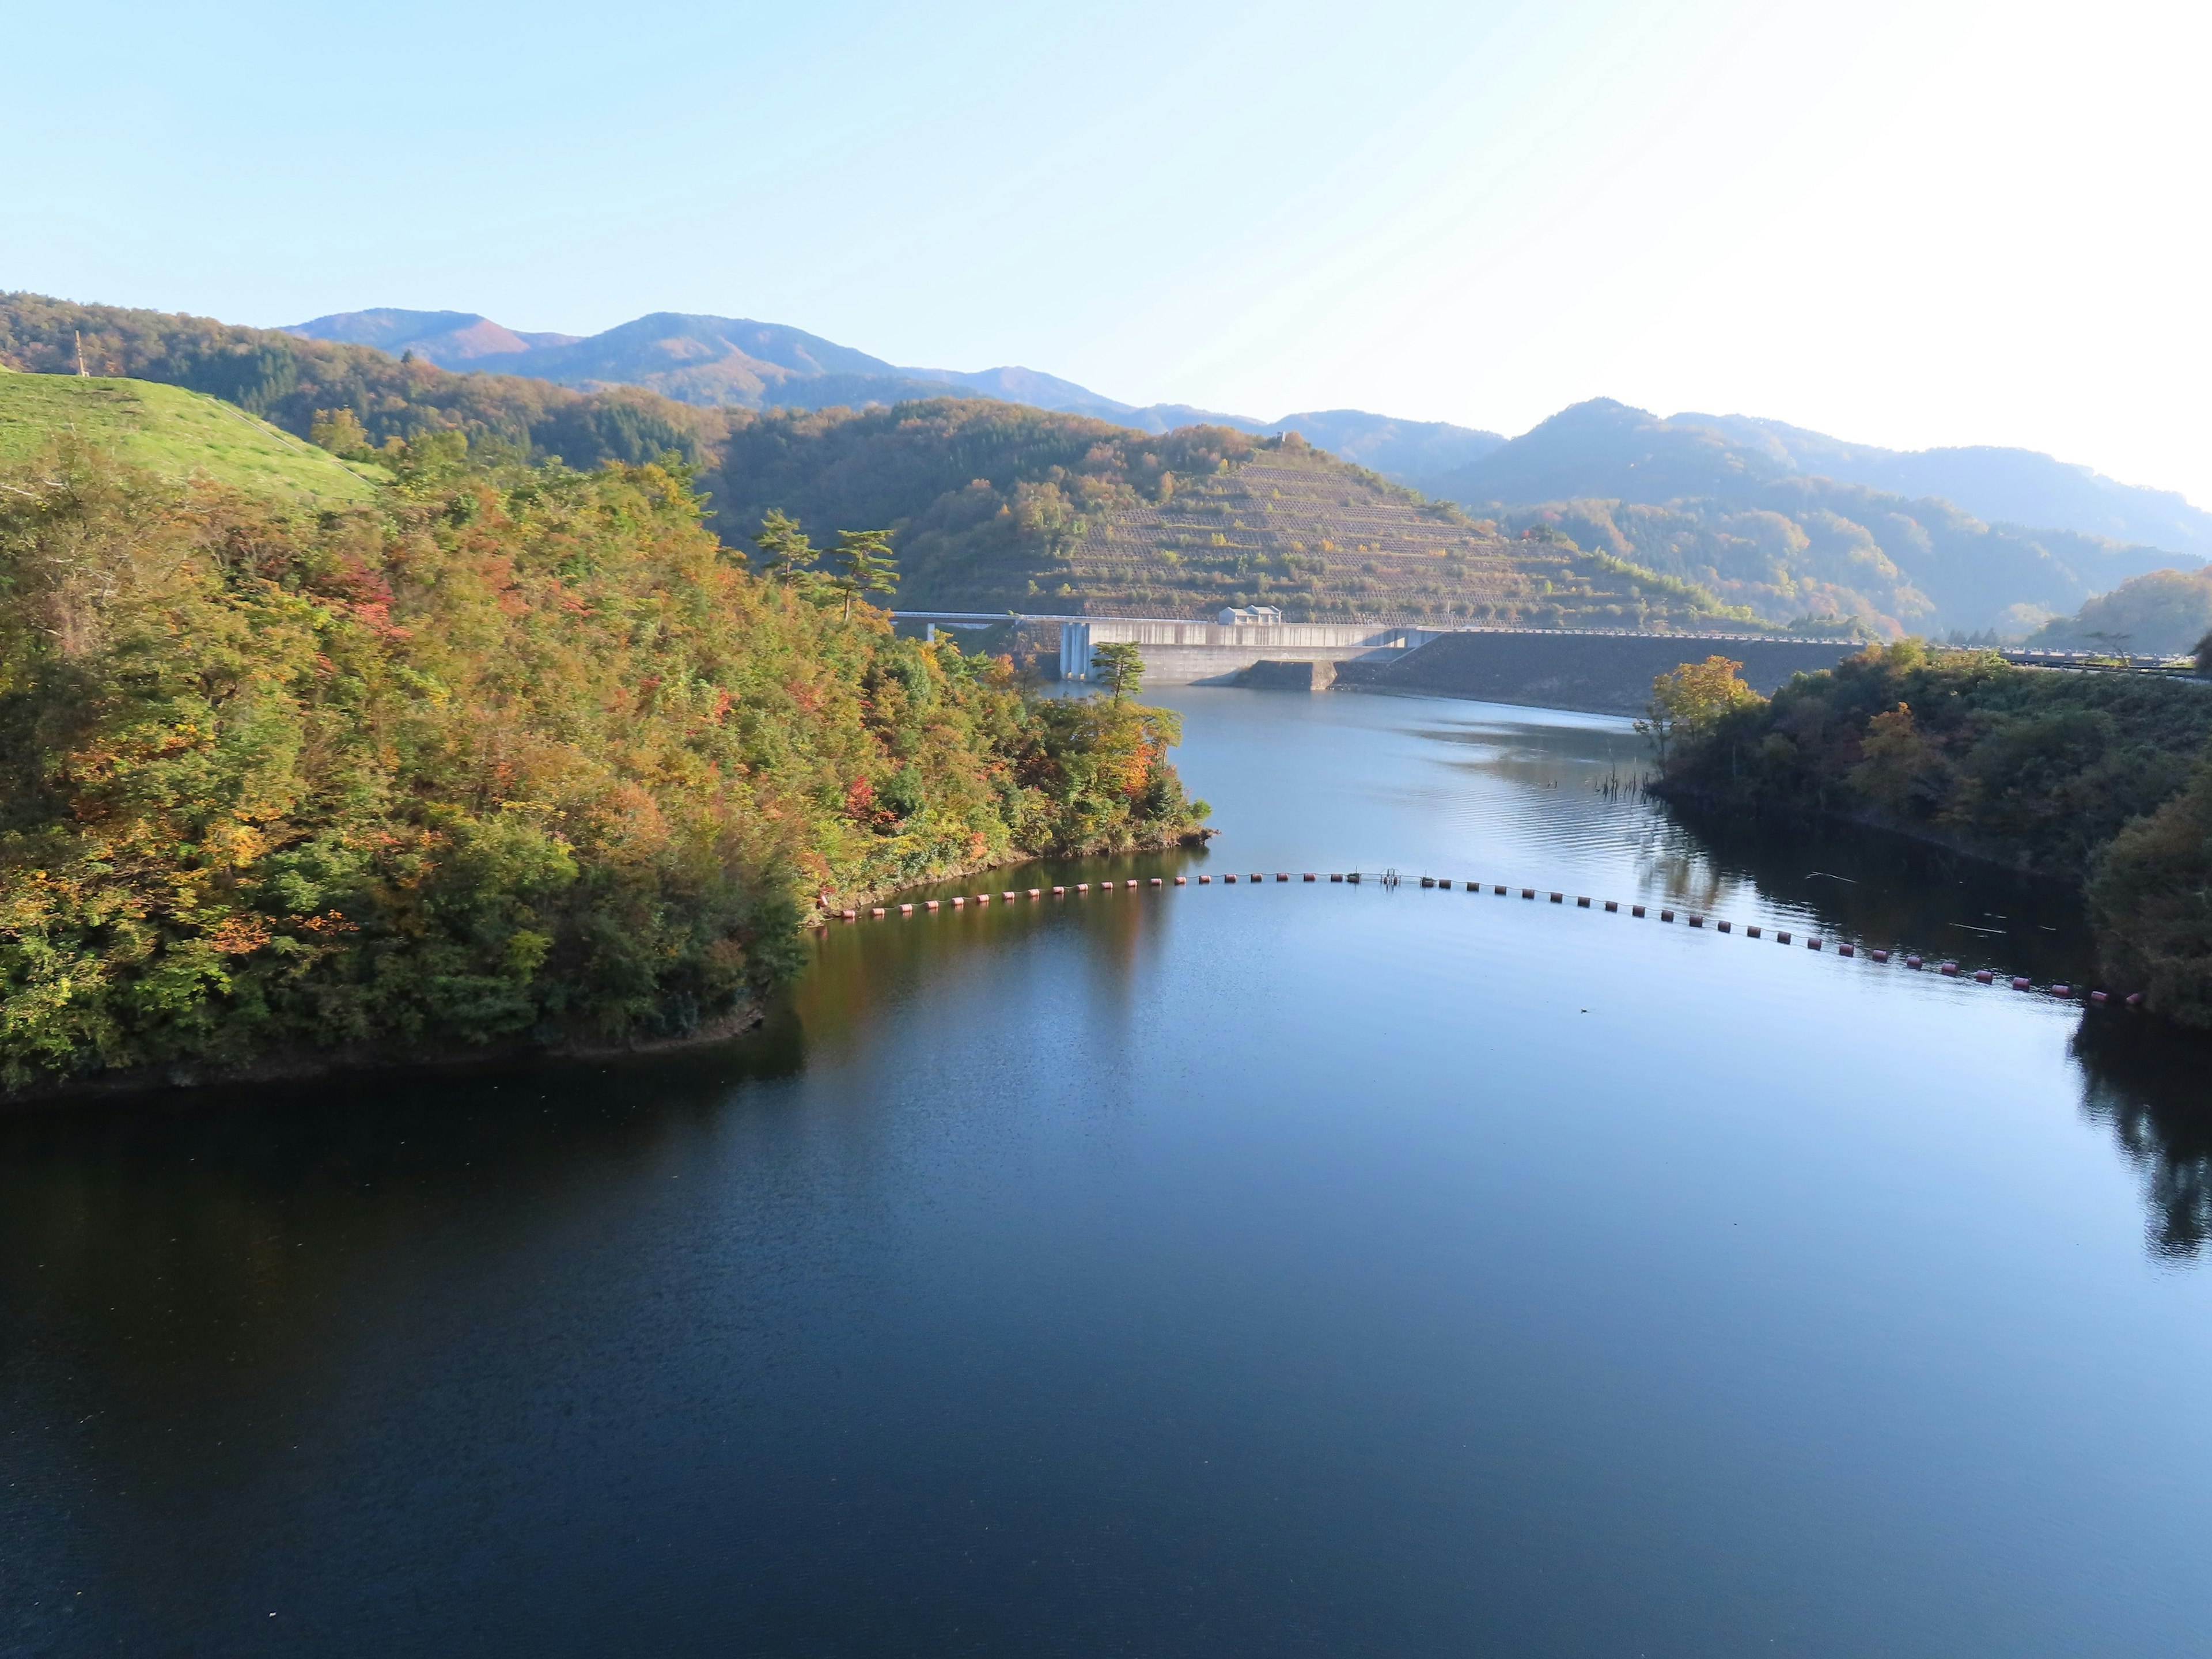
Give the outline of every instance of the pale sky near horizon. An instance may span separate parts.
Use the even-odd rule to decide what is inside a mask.
[[[273,325],[374,305],[479,311],[514,327],[586,333],[659,309],[788,323],[896,362],[971,369],[1019,362],[1133,403],[1173,401],[1258,416],[1348,406],[1517,433],[1571,402],[1606,394],[1651,410],[1761,414],[1865,443],[2026,445],[2212,506],[2212,326],[2205,308],[2212,153],[2203,103],[2212,20],[2181,4],[1568,0],[1567,3],[970,5],[423,5],[94,3],[12,19],[0,131],[14,164],[0,235],[0,286]]]

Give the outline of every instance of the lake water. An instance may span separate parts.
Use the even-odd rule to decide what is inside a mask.
[[[1601,784],[1641,764],[1622,723],[1462,702],[1194,690],[1169,694],[1189,720],[1181,765],[1224,832],[1209,852],[1097,864],[1064,876],[1389,869],[1512,884],[1514,897],[1324,882],[1171,887],[840,927],[758,1036],[653,1061],[314,1085],[0,1122],[0,1652],[208,1655],[1316,1656],[2156,1655],[2201,1653],[2212,1462],[2212,1288],[2201,1261],[2211,1158],[2200,1052],[2147,1043],[2130,1018],[1656,919],[1659,903],[2056,978],[2081,973],[2087,947],[2070,903],[1900,848],[1805,842],[1762,848],[1736,826],[1686,824]]]

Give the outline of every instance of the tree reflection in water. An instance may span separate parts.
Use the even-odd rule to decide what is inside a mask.
[[[2148,1030],[2132,1015],[2091,1013],[2086,1016],[2070,1046],[2084,1073],[2083,1110],[2093,1121],[2110,1125],[2129,1159],[2146,1176],[2147,1241],[2153,1254],[2172,1261],[2199,1258],[2212,1234],[2212,1103],[2206,1099],[2207,1048],[2199,1041]]]

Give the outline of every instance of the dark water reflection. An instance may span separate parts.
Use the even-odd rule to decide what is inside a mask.
[[[972,910],[831,931],[797,992],[753,1040],[650,1062],[375,1080],[22,1117],[0,1127],[0,1652],[406,1654],[2147,1654],[2196,1652],[2211,1341],[2203,1056],[2035,999],[1680,928],[1485,896],[1267,883]],[[1638,760],[1618,725],[1447,703],[1191,691],[1186,764],[1229,832],[1204,856],[1102,862],[1057,876],[1394,866],[1656,899],[2052,975],[2078,973],[2079,920],[2061,902],[1884,847],[1763,844],[1593,788]]]

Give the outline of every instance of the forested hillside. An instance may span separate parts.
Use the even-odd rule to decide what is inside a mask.
[[[2212,515],[2174,491],[2125,484],[2083,466],[2023,448],[1986,446],[1948,447],[1904,452],[1846,441],[1767,418],[1684,413],[1668,417],[1670,427],[1712,429],[1793,471],[1858,484],[1914,500],[1937,495],[1984,521],[2069,529],[2130,545],[2150,545],[2199,557],[2212,557]]]
[[[895,525],[908,579],[900,600],[909,606],[1202,611],[1243,599],[1275,599],[1299,616],[1680,626],[1724,619],[1869,635],[1995,629],[2016,636],[2175,556],[2087,535],[1983,523],[1939,500],[1911,501],[1796,472],[1779,443],[1663,422],[1602,400],[1569,410],[1519,439],[1342,411],[1302,417],[1316,438],[1401,472],[1473,454],[1449,486],[1479,518],[1422,501],[1358,467],[1326,490],[1276,480],[1257,494],[1221,481],[1204,500],[1188,490],[1201,477],[1240,466],[1281,435],[1242,423],[1142,432],[1133,410],[1111,421],[1006,402],[945,397],[853,410],[703,406],[729,398],[872,397],[933,388],[875,359],[793,330],[713,319],[654,318],[586,340],[516,335],[469,313],[362,313],[321,321],[397,343],[426,329],[461,362],[566,366],[585,379],[637,371],[632,356],[660,353],[684,403],[627,385],[582,392],[527,375],[455,372],[351,343],[15,294],[0,298],[0,364],[53,375],[88,368],[206,392],[360,459],[385,442],[444,430],[581,468],[674,455],[698,467],[726,538],[748,537],[770,507],[793,513],[813,532]],[[1082,392],[1027,371],[992,371],[1012,394]]]
[[[704,529],[684,477],[653,464],[591,471],[470,460],[457,436],[436,434],[388,455],[396,481],[363,508],[313,511],[207,480],[180,486],[65,441],[0,477],[0,1088],[115,1071],[440,1054],[489,1043],[613,1044],[710,1029],[793,966],[798,925],[821,894],[836,900],[1033,854],[1162,843],[1191,831],[1197,816],[1165,757],[1174,717],[1128,702],[1027,697],[1004,664],[894,637],[879,611],[824,605],[757,576]]]
[[[426,362],[404,362],[368,346],[303,339],[280,331],[251,329],[179,314],[71,303],[19,293],[0,295],[0,367],[49,374],[74,374],[81,357],[91,374],[161,382],[217,397],[305,438],[322,411],[350,410],[374,443],[448,429],[500,441],[531,455],[556,455],[579,469],[611,461],[636,465],[670,451],[696,460],[719,428],[719,417],[630,387],[587,394],[522,377],[451,373]]]
[[[938,400],[884,410],[733,413],[720,464],[702,475],[726,538],[748,533],[771,507],[793,514],[820,544],[837,529],[889,523],[902,556],[902,607],[1203,616],[1230,604],[1277,604],[1291,619],[1474,620],[1548,626],[1693,627],[1749,620],[1699,590],[1601,553],[1586,553],[1548,532],[1512,538],[1291,439],[1259,439],[1227,428],[1195,427],[1153,436],[1074,416],[980,401]]]
[[[2167,551],[2075,532],[1984,523],[1943,499],[1908,500],[1864,486],[1797,472],[1790,455],[1716,428],[1663,421],[1602,398],[1566,410],[1432,486],[1449,497],[1515,526],[1548,522],[1581,541],[1702,585],[1772,621],[1860,616],[1878,633],[1995,629],[2018,636],[2136,574],[2189,561]]]
[[[2057,649],[2177,655],[2191,653],[2212,634],[2212,567],[2193,570],[2160,570],[2133,578],[2084,605],[2075,616],[2053,620],[2030,638],[2032,646]]]

